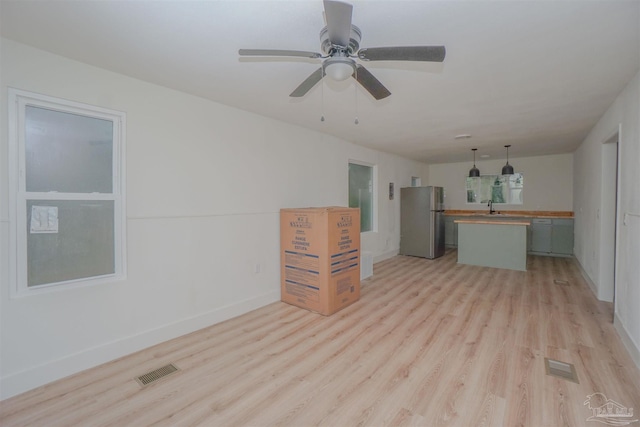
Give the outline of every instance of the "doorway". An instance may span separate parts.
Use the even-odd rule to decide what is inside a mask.
[[[602,145],[601,168],[602,172],[601,181],[601,206],[599,210],[600,220],[600,256],[599,299],[613,302],[613,314],[615,314],[616,250],[617,223],[618,211],[617,207],[618,181],[618,148],[619,131]]]

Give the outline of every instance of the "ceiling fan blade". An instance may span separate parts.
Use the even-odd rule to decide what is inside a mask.
[[[363,66],[358,64],[357,69],[353,76],[373,97],[377,100],[383,99],[392,94],[386,87]]]
[[[321,58],[322,54],[315,52],[292,50],[261,49],[239,49],[238,53],[241,56],[283,56],[296,57],[317,58]]]
[[[329,40],[332,44],[344,47],[348,46],[350,40],[352,15],[353,5],[344,2],[332,0],[324,0],[324,6]]]
[[[324,76],[323,67],[321,67],[313,73],[298,86],[290,95],[290,97],[302,97],[318,83]]]
[[[444,46],[406,46],[404,47],[386,47],[368,48],[360,49],[358,53],[359,59],[367,61],[381,61],[386,60],[409,61],[420,61],[443,62],[445,57],[446,51]]]

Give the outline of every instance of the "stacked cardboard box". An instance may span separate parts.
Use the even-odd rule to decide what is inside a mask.
[[[288,303],[325,315],[329,315],[357,301],[360,296],[360,213],[358,208],[330,207],[316,208],[282,209],[280,214],[281,234],[281,300]]]

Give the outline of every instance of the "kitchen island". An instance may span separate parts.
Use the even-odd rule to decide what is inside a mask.
[[[460,219],[455,221],[458,225],[458,263],[516,270],[526,271],[527,249],[527,226],[531,225],[529,221],[516,221],[485,219]]]

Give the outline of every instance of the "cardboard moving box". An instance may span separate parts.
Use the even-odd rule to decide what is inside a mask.
[[[357,301],[360,296],[360,212],[358,208],[331,207],[316,208],[282,209],[280,213],[281,243],[281,301],[325,315],[329,315]]]

